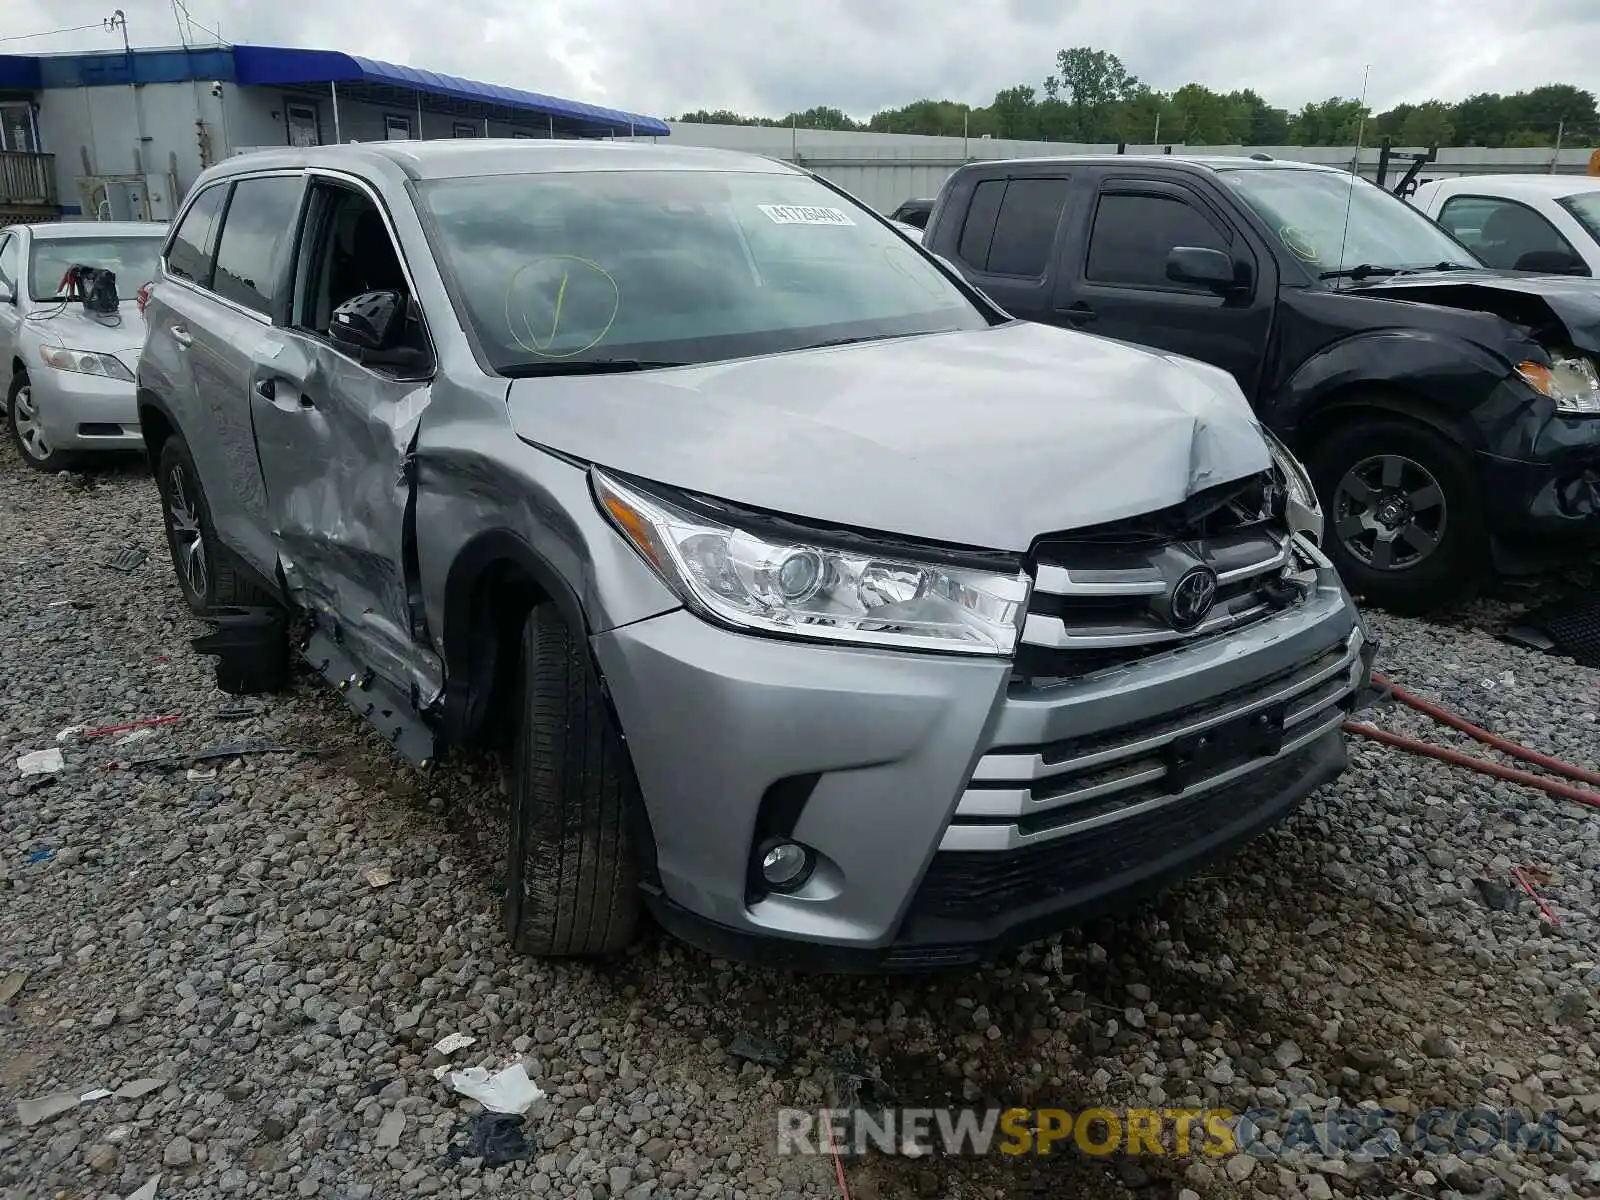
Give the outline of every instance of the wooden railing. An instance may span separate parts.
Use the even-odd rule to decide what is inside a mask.
[[[28,205],[51,206],[58,204],[55,172],[54,155],[0,150],[0,205]]]

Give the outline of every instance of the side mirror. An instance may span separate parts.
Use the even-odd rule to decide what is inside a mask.
[[[12,285],[0,280],[0,304],[7,305],[14,304],[16,300],[16,295]]]
[[[1204,287],[1219,292],[1233,291],[1240,283],[1233,259],[1224,252],[1209,248],[1186,246],[1177,246],[1170,251],[1166,261],[1166,277],[1172,281]]]
[[[1588,276],[1590,272],[1586,264],[1575,256],[1559,250],[1540,250],[1526,252],[1515,261],[1514,270],[1561,275]]]
[[[374,291],[357,295],[339,305],[333,312],[328,332],[330,340],[359,359],[394,348],[404,330],[405,299],[398,291]]]

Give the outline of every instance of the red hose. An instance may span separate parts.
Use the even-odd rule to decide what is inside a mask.
[[[1349,721],[1344,724],[1345,730],[1384,744],[1474,770],[1504,780],[1540,789],[1552,795],[1600,809],[1600,793],[1590,792],[1565,782],[1499,764],[1464,752],[1393,733],[1363,722]]]
[[[1398,701],[1430,717],[1504,753],[1570,779],[1600,786],[1600,773],[1580,768],[1502,738],[1469,722],[1445,709],[1406,690],[1385,677],[1373,672],[1373,682],[1379,686],[1388,688]]]

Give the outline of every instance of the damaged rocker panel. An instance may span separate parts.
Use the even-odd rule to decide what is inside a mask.
[[[332,634],[315,627],[301,644],[300,652],[313,669],[336,688],[352,711],[366,720],[412,765],[425,770],[432,766],[437,756],[437,744],[434,734],[408,698],[404,697],[376,672],[361,665]]]

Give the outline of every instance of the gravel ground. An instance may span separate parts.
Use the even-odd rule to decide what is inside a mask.
[[[56,479],[25,471],[8,445],[0,453],[0,1118],[0,1195],[22,1197],[543,1195],[579,1198],[837,1196],[831,1162],[775,1155],[776,1109],[837,1102],[842,1072],[874,1073],[903,1104],[1315,1106],[1380,1100],[1402,1112],[1487,1104],[1561,1113],[1563,1137],[1554,1153],[1376,1161],[1054,1157],[1048,1160],[870,1156],[845,1166],[854,1197],[1263,1196],[1600,1196],[1600,900],[1600,814],[1455,768],[1356,742],[1352,769],[1279,830],[1148,907],[978,972],[921,980],[795,978],[711,960],[654,933],[606,969],[538,964],[511,955],[497,923],[498,801],[491,763],[428,780],[407,772],[333,697],[307,681],[228,720],[169,575],[152,484],[134,468]],[[1380,665],[1400,681],[1534,747],[1600,768],[1600,673],[1517,650],[1481,631],[1509,614],[1486,604],[1453,627],[1375,617],[1386,646]],[[520,1058],[550,1096],[528,1114],[526,1159],[487,1166],[469,1143],[477,1107],[434,1078],[437,1039],[457,1031],[477,1039],[450,1061],[498,1068]],[[107,763],[250,738],[321,750],[221,760],[216,777],[103,769]],[[182,717],[137,743],[55,738],[59,730],[173,713]],[[44,782],[18,776],[17,755],[59,745],[67,766]],[[95,1089],[118,1092],[38,1120],[18,1102]],[[1555,925],[1509,883],[1516,865],[1538,867]],[[740,1033],[771,1040],[786,1056],[775,1068],[728,1053]],[[1373,720],[1437,738],[1445,733],[1405,709],[1378,708]],[[150,556],[128,576],[102,565],[130,545]]]

